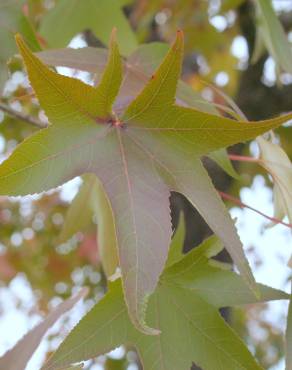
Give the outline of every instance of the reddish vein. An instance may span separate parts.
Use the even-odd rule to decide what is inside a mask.
[[[239,199],[232,196],[226,193],[219,191],[218,192],[222,198],[230,201],[236,204],[242,208],[247,208],[255,212],[276,224],[281,224],[292,229],[292,224],[284,222],[276,218],[269,216],[258,210],[240,201]]]

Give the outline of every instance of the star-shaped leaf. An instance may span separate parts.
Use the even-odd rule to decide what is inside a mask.
[[[235,273],[215,267],[209,257],[214,255],[223,249],[217,238],[212,237],[193,250],[181,260],[165,270],[155,291],[149,302],[147,314],[147,321],[153,326],[161,328],[161,334],[157,336],[147,336],[136,330],[129,319],[121,288],[121,282],[118,280],[111,284],[107,295],[98,303],[91,310],[72,331],[52,357],[42,369],[47,370],[61,369],[69,364],[96,357],[122,344],[135,347],[140,355],[144,370],[188,370],[194,361],[203,370],[231,369],[236,370],[251,370],[262,369],[256,362],[241,340],[219,314],[218,308],[228,305],[238,305],[257,302],[254,295],[249,291],[241,277]],[[287,299],[288,295],[282,292],[257,284],[262,294],[262,300]]]
[[[166,260],[172,232],[169,208],[169,197],[171,189],[184,194],[197,209],[221,239],[249,286],[255,291],[255,283],[242,249],[241,244],[231,219],[200,161],[200,156],[229,145],[252,138],[288,120],[292,115],[282,116],[268,121],[252,122],[239,122],[175,104],[176,85],[179,77],[183,51],[183,34],[178,32],[176,40],[157,70],[137,97],[126,107],[112,106],[122,81],[122,66],[117,45],[113,37],[111,41],[111,50],[108,62],[98,87],[89,86],[78,80],[60,75],[48,69],[28,48],[18,35],[17,42],[25,63],[31,83],[51,125],[25,140],[0,167],[0,193],[7,195],[22,195],[44,191],[58,186],[72,178],[87,173],[93,173],[99,178],[110,202],[114,217],[124,292],[132,321],[143,332],[155,334],[159,333],[147,327],[144,321],[147,299],[154,290]]]

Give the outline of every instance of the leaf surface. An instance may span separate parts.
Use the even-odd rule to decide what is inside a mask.
[[[48,117],[51,125],[25,140],[0,167],[0,193],[7,195],[21,195],[43,191],[59,186],[71,178],[92,172],[99,178],[109,200],[113,211],[123,285],[131,319],[140,330],[153,334],[158,332],[148,328],[144,320],[147,299],[154,290],[167,259],[167,255],[172,233],[169,206],[169,197],[171,189],[183,193],[194,205],[221,239],[250,287],[254,290],[255,284],[232,221],[201,163],[199,157],[207,153],[238,142],[250,139],[288,120],[292,115],[283,116],[272,120],[256,122],[235,121],[175,104],[176,85],[179,77],[183,47],[183,37],[180,31],[176,40],[153,76],[122,114],[115,106],[114,101],[122,81],[122,65],[114,37],[112,38],[109,59],[98,86],[93,87],[73,78],[62,76],[48,69],[27,47],[18,36],[17,41],[27,69],[30,80],[41,105]]]
[[[78,294],[60,304],[39,324],[34,328],[27,333],[12,349],[5,353],[3,357],[0,358],[0,368],[7,370],[23,370],[26,366],[28,362],[39,345],[43,336],[44,336],[48,329],[52,327],[57,320],[65,313],[71,309],[79,300],[86,296],[87,292],[87,289],[82,289]]]
[[[177,263],[165,270],[161,277],[160,282],[149,302],[146,320],[162,330],[159,336],[147,336],[137,331],[129,320],[121,289],[121,284],[119,280],[110,285],[109,293],[90,311],[72,331],[49,361],[44,366],[43,370],[53,370],[73,362],[84,360],[106,352],[122,344],[134,345],[140,355],[144,370],[188,370],[193,362],[205,370],[231,369],[236,370],[251,370],[262,369],[252,357],[243,343],[218,313],[217,309],[226,304],[218,299],[221,294],[230,298],[228,302],[236,305],[254,302],[254,298],[246,288],[240,276],[230,271],[232,283],[232,290],[244,292],[243,296],[237,295],[232,298],[233,292],[226,293],[226,286],[216,284],[217,274],[224,270],[214,267],[208,270],[210,263],[209,258],[221,250],[222,246],[217,239],[213,237],[204,242],[200,247],[196,248]],[[266,288],[265,295],[261,300],[278,299],[288,299],[284,292]],[[186,274],[194,273],[193,279],[189,274],[189,287],[186,283]],[[200,279],[203,286],[202,290],[196,289],[200,284]],[[201,274],[203,268],[206,268],[205,273]],[[182,273],[180,280],[176,280]]]

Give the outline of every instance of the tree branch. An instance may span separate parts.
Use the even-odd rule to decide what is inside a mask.
[[[47,127],[47,124],[42,122],[27,114],[24,114],[16,111],[7,105],[7,104],[0,102],[0,110],[4,112],[10,116],[17,119],[21,120],[27,123],[39,128],[43,128]]]

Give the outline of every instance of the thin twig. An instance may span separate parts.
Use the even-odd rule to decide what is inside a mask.
[[[236,155],[234,154],[230,154],[228,155],[229,159],[230,159],[234,161],[250,162],[254,162],[258,163],[262,162],[261,159],[247,156]]]
[[[47,127],[47,124],[40,121],[29,115],[18,112],[13,109],[6,104],[1,102],[0,103],[0,110],[4,112],[10,116],[14,118],[16,118],[39,128],[43,128]]]
[[[292,229],[292,224],[288,223],[286,223],[276,218],[269,216],[254,208],[242,202],[238,199],[230,195],[220,191],[218,191],[220,195],[223,199],[226,199],[236,204],[242,208],[247,208],[255,212],[276,224],[281,224]]]

